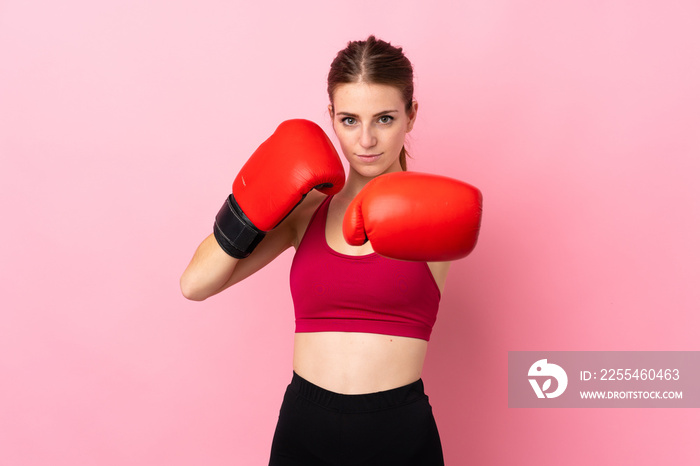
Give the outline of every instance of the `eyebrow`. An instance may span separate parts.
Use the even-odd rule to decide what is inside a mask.
[[[376,117],[391,113],[398,113],[398,110],[386,110],[380,112],[373,115],[373,118]],[[335,115],[339,115],[352,117],[357,118],[358,116],[359,115],[348,112],[339,112]]]

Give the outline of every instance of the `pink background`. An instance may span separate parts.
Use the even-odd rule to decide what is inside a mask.
[[[695,1],[435,1],[356,2],[94,1],[0,1],[0,102],[2,308],[0,338],[0,465],[265,465],[283,391],[290,378],[294,321],[287,279],[291,251],[248,281],[202,304],[181,297],[177,280],[200,240],[210,232],[214,216],[244,160],[283,118],[315,119],[330,133],[324,80],[331,60],[347,41],[374,34],[403,46],[415,66],[419,117],[410,142],[410,168],[457,177],[482,188],[486,211],[479,245],[470,257],[453,265],[423,375],[440,428],[448,464],[697,465],[700,411],[691,409],[507,409],[507,350],[699,350],[698,280],[700,216],[700,63],[699,4]]]

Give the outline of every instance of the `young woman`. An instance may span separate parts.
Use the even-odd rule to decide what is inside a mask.
[[[401,49],[370,36],[367,40],[351,42],[334,59],[328,77],[329,111],[333,128],[350,168],[347,178],[334,148],[321,129],[306,120],[285,121],[248,161],[234,182],[233,192],[217,216],[213,234],[202,242],[180,280],[186,298],[200,301],[222,291],[258,271],[290,246],[296,249],[290,278],[296,318],[292,382],[287,388],[272,446],[270,465],[444,465],[438,430],[420,376],[450,259],[466,256],[475,245],[480,221],[481,197],[474,187],[446,178],[406,172],[405,138],[416,122],[418,104],[413,98],[413,69]]]

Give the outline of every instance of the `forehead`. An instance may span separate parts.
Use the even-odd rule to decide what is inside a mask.
[[[340,84],[334,92],[334,108],[336,113],[345,112],[356,114],[361,114],[365,113],[372,114],[379,112],[391,110],[401,110],[404,106],[403,100],[399,90],[395,87],[389,85],[379,84],[356,83]]]

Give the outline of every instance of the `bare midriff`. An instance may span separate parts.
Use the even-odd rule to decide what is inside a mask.
[[[377,334],[346,332],[295,333],[293,368],[298,375],[310,382],[327,390],[343,394],[364,394],[388,390],[410,384],[420,378],[428,344],[424,339]]]

